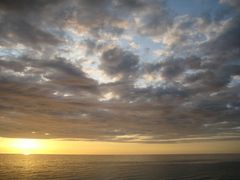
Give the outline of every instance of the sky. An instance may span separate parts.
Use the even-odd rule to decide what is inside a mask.
[[[0,153],[19,152],[21,148],[12,148],[12,143],[22,139],[36,139],[42,146],[42,153],[86,153],[91,151],[93,154],[130,153],[205,153],[209,152],[240,153],[240,37],[240,0],[74,0],[0,0]],[[44,151],[44,146],[49,149]]]

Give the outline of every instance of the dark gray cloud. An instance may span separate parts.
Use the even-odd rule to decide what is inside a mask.
[[[101,60],[101,65],[100,67],[108,74],[112,76],[116,76],[119,75],[124,77],[122,78],[129,78],[129,76],[135,74],[138,68],[138,63],[139,61],[138,56],[137,56],[132,53],[128,51],[125,51],[119,48],[115,47],[115,48],[110,49],[103,52]]]
[[[143,70],[147,73],[159,73],[164,79],[168,79],[169,80],[174,79],[181,75],[187,70],[197,70],[201,68],[201,62],[202,62],[201,58],[200,58],[196,56],[188,56],[190,57],[183,58],[179,58],[169,57],[163,61],[162,61],[159,63],[154,63],[156,64],[150,63],[146,63],[144,66]]]
[[[232,6],[232,7],[237,9],[240,10],[240,4],[238,0],[220,0],[221,3],[224,3],[229,5]]]
[[[44,11],[50,6],[54,5],[54,1],[48,2],[50,1],[35,1],[21,0],[19,1],[5,0],[0,2],[0,11],[1,9],[0,18],[0,27],[1,25],[0,34],[1,38],[0,39],[0,45],[12,47],[18,44],[24,45],[28,48],[32,48],[41,51],[42,49],[46,49],[50,46],[55,46],[62,42],[62,39],[49,32],[43,24],[46,22],[47,16],[44,15]]]
[[[25,20],[21,18],[16,17],[12,17],[7,15],[6,16],[2,16],[0,23],[1,28],[0,30],[1,38],[1,42],[0,40],[1,45],[9,44],[10,45],[18,43],[21,43],[27,45],[28,47],[32,47],[41,48],[41,46],[48,45],[48,44],[52,45],[56,45],[60,43],[60,39],[49,33],[36,27]]]
[[[62,0],[55,0],[51,1],[43,0],[33,0],[35,1],[27,0],[21,0],[17,1],[11,0],[2,0],[0,3],[0,8],[6,11],[18,11],[23,12],[34,11],[39,10],[50,4],[50,5],[58,2],[58,3]]]
[[[204,44],[203,45],[207,52],[208,50],[210,54],[212,51],[216,51],[216,55],[218,53],[224,54],[229,53],[237,54],[239,57],[239,51],[240,43],[239,38],[236,38],[236,34],[239,34],[240,30],[240,24],[239,15],[233,18],[233,19],[221,34],[219,34],[219,36],[213,39],[209,42],[207,42]]]

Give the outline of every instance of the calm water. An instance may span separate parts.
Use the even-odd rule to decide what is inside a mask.
[[[80,156],[76,155],[72,156],[60,155],[31,155],[27,156],[21,155],[0,155],[0,180],[15,179],[62,179],[103,180],[150,180],[173,179],[219,179],[228,180],[233,179],[240,180],[240,155],[175,155],[129,156]]]

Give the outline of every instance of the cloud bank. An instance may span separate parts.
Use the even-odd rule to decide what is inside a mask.
[[[128,142],[160,143],[240,139],[240,40],[239,2],[232,0],[221,0],[214,5],[206,4],[214,10],[208,13],[203,12],[195,14],[195,9],[190,7],[188,12],[179,12],[180,7],[174,6],[164,0],[72,0],[68,1],[58,0],[49,1],[41,0],[21,0],[17,1],[9,0],[2,0],[0,4],[0,137],[7,137],[82,139],[101,141]]]

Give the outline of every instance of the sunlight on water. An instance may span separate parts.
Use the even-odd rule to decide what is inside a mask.
[[[0,155],[0,179],[63,179],[104,180],[150,180],[173,179],[240,179],[240,174],[239,170],[240,164],[240,155],[167,155],[135,156],[137,155],[129,156],[105,156],[57,155],[32,155],[28,156],[20,155]]]

